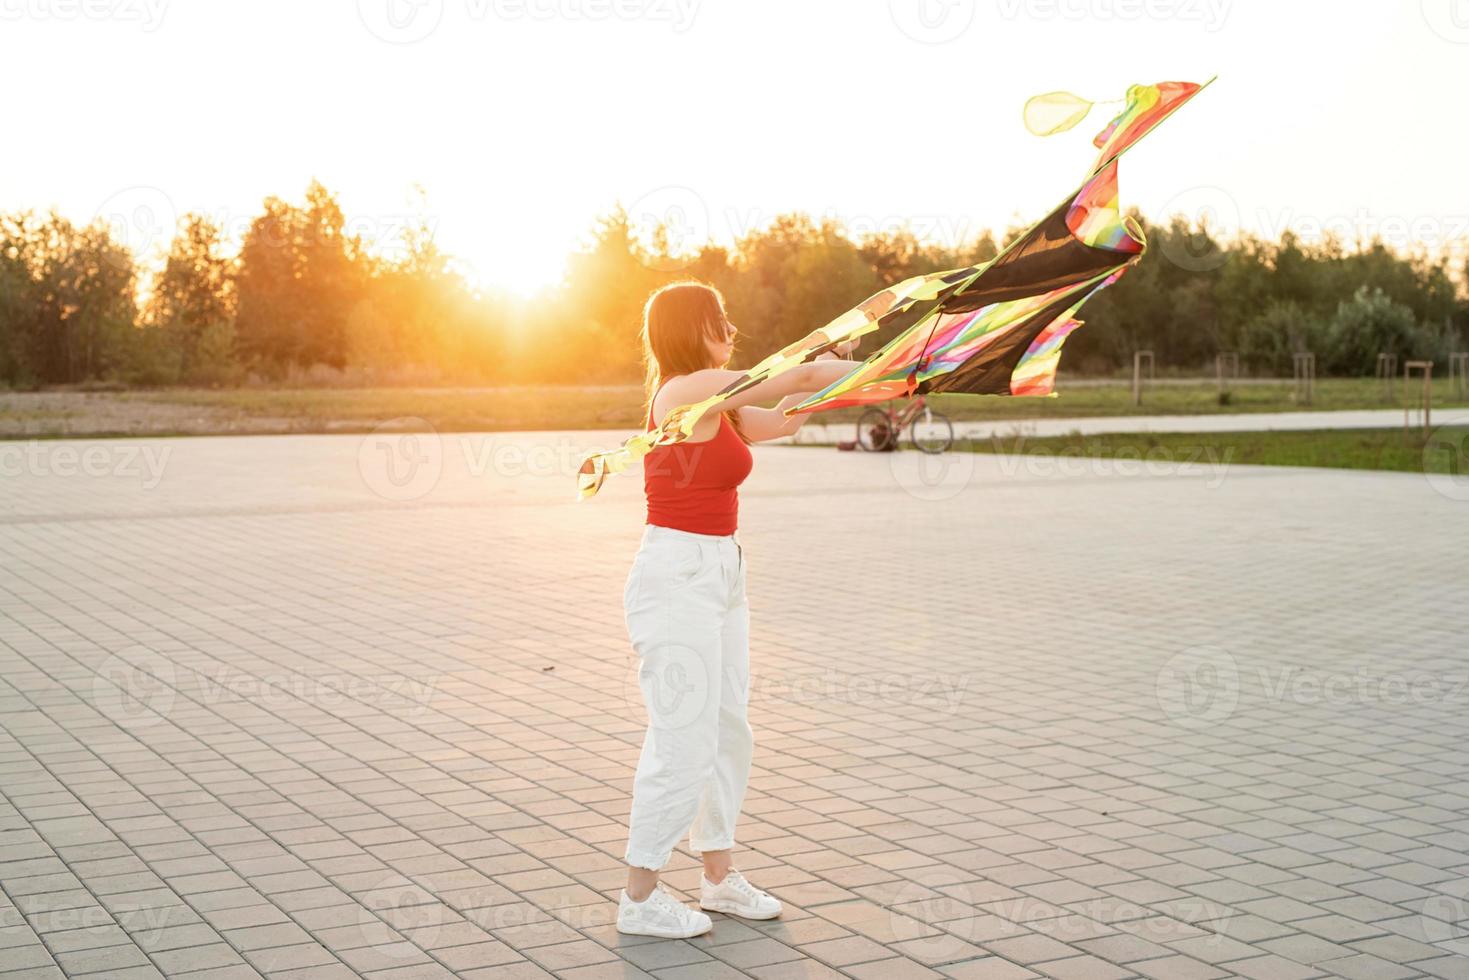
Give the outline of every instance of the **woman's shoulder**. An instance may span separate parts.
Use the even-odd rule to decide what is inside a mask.
[[[673,408],[702,401],[718,393],[742,373],[719,368],[710,368],[679,375],[672,375],[660,381],[653,396],[652,407],[655,420],[661,419]]]

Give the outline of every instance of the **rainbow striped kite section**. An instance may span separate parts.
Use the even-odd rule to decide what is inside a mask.
[[[578,500],[595,496],[608,475],[625,470],[654,448],[687,440],[698,420],[733,395],[812,359],[841,342],[883,329],[899,333],[848,375],[789,410],[789,414],[860,405],[935,391],[1025,396],[1052,396],[1063,343],[1082,323],[1074,315],[1091,296],[1114,281],[1147,250],[1141,227],[1121,211],[1117,186],[1117,158],[1206,86],[1185,82],[1130,86],[1123,108],[1093,140],[1100,154],[1079,188],[989,262],[955,270],[914,277],[881,291],[819,329],[772,355],[702,403],[674,408],[654,430],[631,437],[620,448],[587,456],[578,472]],[[1031,131],[1045,136],[1075,127],[1096,103],[1060,91],[1032,98],[1025,108],[1025,123]]]
[[[1204,87],[1193,83],[1167,82],[1129,87],[1125,106],[1093,141],[1101,152],[1079,188],[990,262],[951,274],[964,279],[962,288],[936,302],[931,310],[846,376],[787,411],[791,414],[863,405],[902,396],[941,392],[1053,397],[1062,343],[1082,323],[1074,317],[1081,304],[1143,257],[1147,244],[1140,225],[1120,210],[1117,158]],[[1044,112],[1027,115],[1027,125],[1048,135],[1075,126],[1092,104],[1064,92],[1039,96]]]

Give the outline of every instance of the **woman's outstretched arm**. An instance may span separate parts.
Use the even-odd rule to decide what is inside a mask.
[[[792,435],[810,418],[810,413],[793,416],[785,416],[786,410],[799,404],[815,392],[823,389],[824,385],[809,391],[796,392],[785,397],[773,408],[747,406],[739,409],[741,425],[747,437],[754,441],[765,441]],[[818,361],[838,359],[832,353],[819,356]],[[856,364],[861,362],[842,361],[843,364]]]
[[[741,423],[746,419],[745,410],[773,400],[781,400],[798,394],[803,397],[824,388],[848,374],[864,362],[823,357],[795,367],[728,398],[719,407],[719,412],[741,410]],[[705,369],[686,375],[670,378],[655,400],[655,418],[661,419],[668,411],[677,406],[697,403],[714,395],[742,376],[744,372],[721,369]],[[717,421],[717,413],[700,420],[695,430],[694,440],[712,437]],[[790,421],[781,415],[781,422]]]

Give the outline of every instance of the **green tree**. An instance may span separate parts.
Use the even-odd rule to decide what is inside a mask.
[[[175,360],[172,371],[173,378],[214,384],[231,379],[237,371],[234,353],[235,319],[234,261],[222,254],[221,229],[202,215],[186,214],[172,243],[165,264],[156,276],[145,319],[148,330],[155,331]]]
[[[346,323],[369,273],[360,238],[346,235],[344,214],[332,193],[314,180],[307,191],[305,206],[299,208],[273,197],[266,200],[264,213],[250,224],[239,255],[237,334],[244,352],[278,368],[325,364],[341,368],[346,358]]]

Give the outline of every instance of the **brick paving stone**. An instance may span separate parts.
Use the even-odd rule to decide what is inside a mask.
[[[7,474],[0,510],[0,960],[14,976],[100,969],[110,976],[303,977],[633,978],[1068,977],[1464,977],[1463,905],[1469,895],[1469,713],[1452,692],[1469,667],[1462,626],[1461,507],[1412,474],[1255,468],[1075,471],[962,453],[940,458],[937,485],[910,453],[837,456],[824,448],[762,447],[741,501],[753,612],[751,716],[758,744],[736,862],[788,905],[785,919],[751,925],[720,916],[713,934],[686,942],[625,942],[612,924],[642,714],[617,589],[641,532],[640,482],[623,476],[588,505],[568,502],[571,474],[470,467],[497,446],[574,457],[615,433],[438,436],[443,472],[422,498],[389,500],[368,440],[355,436],[97,442],[169,453],[162,480],[148,488],[124,475]],[[872,554],[906,554],[910,574],[872,589],[830,569],[862,569]],[[699,864],[681,843],[667,879],[690,900]],[[1033,607],[1037,594],[1067,597],[1043,623],[995,612]]]
[[[55,953],[56,962],[67,974],[79,974],[103,972],[119,972],[127,968],[149,965],[149,958],[139,949],[129,943],[124,945]],[[232,956],[228,962],[234,962],[238,958]]]
[[[1324,970],[1311,966],[1307,966],[1292,960],[1272,954],[1231,961],[1225,965],[1235,974],[1255,980],[1307,980],[1307,978],[1323,976]]]
[[[1134,972],[1091,955],[1082,955],[1059,960],[1036,964],[1035,969],[1045,976],[1057,978],[1057,980],[1120,980],[1135,976]]]
[[[1048,960],[1060,959],[1079,953],[1078,949],[1044,935],[1035,934],[1026,936],[991,941],[984,944],[988,950],[1005,958],[1024,965],[1028,965]]]
[[[748,968],[746,972],[757,980],[841,980],[845,975],[828,966],[809,959],[804,959]]]
[[[894,958],[853,966],[846,971],[857,980],[939,980],[943,975],[914,961],[903,958]]]
[[[1256,944],[1257,948],[1272,952],[1304,964],[1313,964],[1325,960],[1341,958],[1352,955],[1353,951],[1350,947],[1329,942],[1319,937],[1306,934],[1295,935],[1262,941]]]
[[[1438,977],[1444,980],[1469,980],[1469,956],[1463,955],[1449,955],[1428,960],[1420,961],[1410,964],[1414,968],[1429,976]]]
[[[531,962],[524,961],[463,973],[460,980],[554,980],[553,975]]]
[[[845,938],[806,944],[799,947],[801,952],[835,967],[843,968],[858,963],[888,958],[889,954],[886,946],[861,936],[852,936]]]
[[[652,980],[653,975],[625,961],[613,961],[559,971],[558,977],[562,980]]]
[[[1214,967],[1204,962],[1186,956],[1179,955],[1155,959],[1151,959],[1131,964],[1131,968],[1144,976],[1158,980],[1213,980],[1231,975],[1227,970]]]
[[[707,963],[712,962],[709,955],[693,946],[688,941],[674,940],[665,942],[650,942],[629,946],[618,951],[623,960],[645,970],[650,970],[696,963]]]
[[[1336,976],[1345,977],[1349,980],[1397,980],[1404,978],[1418,976],[1419,972],[1416,968],[1405,965],[1396,964],[1368,954],[1358,955],[1327,961],[1317,964],[1319,968]]]
[[[744,980],[748,975],[724,963],[713,963],[709,964],[694,964],[653,971],[653,975],[660,980]]]

